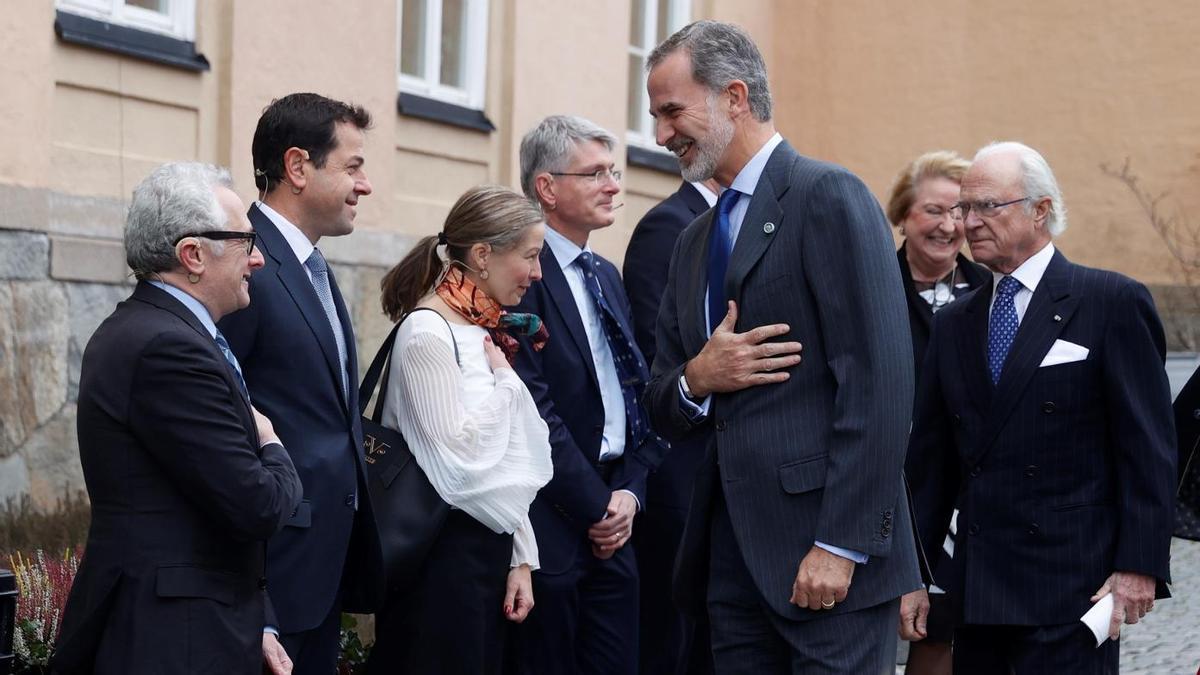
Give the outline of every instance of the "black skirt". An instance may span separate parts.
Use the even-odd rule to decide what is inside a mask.
[[[513,547],[513,535],[495,533],[461,510],[452,509],[412,588],[392,595],[376,615],[376,641],[371,651],[367,672],[371,675],[390,675],[426,673],[477,675],[501,672],[506,621],[502,608]]]

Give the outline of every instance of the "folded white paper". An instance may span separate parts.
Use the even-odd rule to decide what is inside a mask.
[[[1094,635],[1097,648],[1107,639],[1114,603],[1112,594],[1108,593],[1095,603],[1092,608],[1079,619]]]
[[[1085,360],[1089,353],[1089,349],[1080,345],[1061,339],[1056,339],[1044,358],[1039,365],[1039,367],[1045,367]]]

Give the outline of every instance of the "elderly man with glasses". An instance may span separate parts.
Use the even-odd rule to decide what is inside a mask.
[[[275,637],[261,633],[268,616],[265,540],[279,530],[301,500],[301,482],[270,421],[251,406],[238,363],[215,321],[249,305],[248,280],[264,264],[241,201],[231,189],[227,171],[201,164],[182,163],[160,166],[134,190],[125,231],[126,259],[139,281],[136,289],[93,334],[83,355],[78,402],[79,448],[93,515],[85,555],[69,597],[51,671],[112,673],[261,672],[264,661],[276,675],[291,672],[291,663]]]
[[[533,576],[536,609],[515,632],[519,672],[539,675],[561,673],[636,673],[638,660],[638,572],[630,540],[635,516],[644,503],[647,472],[660,461],[664,448],[650,428],[639,399],[649,371],[635,342],[629,303],[615,265],[590,250],[589,234],[613,223],[621,176],[613,159],[614,136],[586,119],[568,116],[548,117],[525,136],[520,147],[522,190],[542,207],[548,225],[540,258],[543,277],[526,292],[518,311],[540,315],[551,337],[542,350],[525,341],[513,365],[531,391],[550,430],[554,475],[531,506],[530,515],[538,540],[541,567]]]
[[[1165,337],[1151,297],[1144,285],[1120,275],[1070,263],[1051,241],[1066,228],[1066,213],[1056,180],[1044,157],[1028,146],[1006,141],[981,148],[964,179],[955,214],[963,219],[973,259],[991,269],[992,280],[934,316],[931,341],[918,389],[907,467],[914,500],[916,527],[928,558],[935,560],[953,508],[959,509],[955,555],[935,571],[933,580],[959,602],[953,656],[955,673],[1117,673],[1120,624],[1133,624],[1151,610],[1156,597],[1166,597],[1176,459],[1170,393],[1164,369]],[[925,591],[917,591],[902,602],[901,631],[908,638],[919,636]],[[1095,636],[1080,620],[1097,603],[1103,626]]]

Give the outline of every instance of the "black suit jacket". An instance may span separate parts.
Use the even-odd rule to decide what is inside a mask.
[[[676,598],[689,610],[701,612],[706,594],[709,519],[716,489],[723,492],[739,547],[762,598],[778,615],[799,620],[856,610],[886,602],[920,585],[901,472],[912,403],[912,359],[901,284],[888,224],[866,186],[845,169],[799,156],[785,141],[774,150],[755,189],[730,258],[725,284],[726,297],[739,302],[738,332],[773,323],[790,324],[788,339],[803,343],[803,360],[784,383],[714,395],[709,415],[698,426],[681,409],[678,377],[705,343],[706,252],[712,225],[712,211],[691,224],[678,239],[657,324],[657,355],[646,396],[655,428],[674,441],[698,433],[713,435],[697,480],[676,568]],[[817,540],[870,555],[870,562],[857,568],[846,602],[820,614],[788,603],[798,566]]]
[[[1189,379],[1176,398],[1173,406],[1177,435],[1179,482],[1176,501],[1175,536],[1193,540],[1200,540],[1200,454],[1196,451],[1200,443],[1200,368]]]
[[[992,282],[937,312],[922,377],[908,459],[909,471],[920,538],[931,561],[939,548],[953,508],[960,509],[954,559],[938,569],[937,583],[954,591],[970,624],[1061,625],[1076,621],[1092,606],[1088,599],[1114,570],[1137,572],[1169,582],[1168,560],[1176,461],[1169,389],[1163,366],[1165,346],[1162,327],[1146,287],[1118,274],[1074,265],[1057,251],[1030,301],[997,385],[991,385],[986,358]],[[1084,360],[1038,367],[1057,339],[1090,349]]]
[[[625,254],[622,276],[630,302],[636,339],[648,363],[652,363],[656,352],[655,328],[661,300],[667,281],[671,253],[679,236],[686,226],[710,208],[703,195],[691,184],[685,181],[678,190],[647,212],[636,226]],[[695,475],[704,453],[705,439],[699,437],[674,443],[660,465],[648,479],[647,493],[648,509],[663,507],[680,510],[687,508]]]
[[[224,318],[219,324],[241,364],[252,402],[270,419],[289,452],[304,485],[304,500],[282,530],[269,541],[268,564],[273,580],[271,595],[282,633],[312,630],[329,614],[344,575],[362,591],[346,601],[351,609],[366,611],[382,597],[379,588],[379,546],[366,487],[362,435],[357,397],[357,358],[352,324],[331,271],[329,277],[334,303],[343,329],[347,353],[348,399],[342,390],[335,337],[307,273],[276,226],[254,205],[248,211],[266,265],[250,278],[251,306]]]
[[[52,669],[55,673],[127,673],[258,672],[261,668],[261,632],[265,617],[265,540],[278,530],[300,500],[300,482],[284,448],[276,443],[259,448],[252,413],[230,369],[207,330],[185,306],[162,290],[143,282],[93,334],[83,356],[78,404],[79,452],[93,512],[85,554],[68,599]]]
[[[928,302],[917,293],[906,254],[906,242],[896,251],[905,292],[913,350],[916,380],[919,380],[920,370],[928,345],[932,321],[934,314]],[[969,289],[956,292],[956,299],[961,299],[969,290],[973,290],[991,280],[991,274],[987,269],[971,261],[960,252],[957,257],[957,264],[960,278],[967,283]]]
[[[524,338],[514,366],[531,393],[549,429],[554,472],[551,481],[541,489],[529,512],[538,543],[541,571],[548,574],[562,573],[574,563],[581,547],[589,545],[586,530],[603,517],[614,490],[629,489],[644,505],[646,476],[649,468],[660,460],[657,444],[650,438],[641,448],[626,447],[624,455],[613,462],[612,474],[606,483],[595,466],[599,459],[604,423],[604,410],[589,342],[575,301],[559,263],[547,245],[540,254],[543,279],[534,283],[514,311],[534,313],[542,318],[550,337],[542,351],[534,351]],[[622,322],[629,328],[629,306],[616,267],[596,254],[597,278],[604,294]]]

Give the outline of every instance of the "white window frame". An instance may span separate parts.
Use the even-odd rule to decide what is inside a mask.
[[[424,46],[424,78],[401,73],[401,40],[403,33],[403,0],[397,0],[397,45],[396,62],[397,84],[398,90],[481,111],[484,105],[488,32],[488,0],[465,0],[465,23],[462,41],[464,48],[464,88],[445,85],[440,83],[441,51],[442,0],[421,0],[425,5]]]
[[[65,12],[134,29],[163,35],[190,42],[195,41],[195,22],[196,0],[169,0],[166,14],[147,10],[139,7],[126,5],[125,0],[56,0],[56,7]]]
[[[644,58],[648,57],[656,42],[659,3],[668,2],[667,18],[669,25],[668,36],[684,26],[690,21],[691,11],[691,0],[645,0],[643,22],[643,44],[652,45],[646,48],[628,44],[628,55]],[[656,144],[653,118],[649,115],[649,104],[645,84],[645,72],[643,71],[636,87],[630,82],[630,96],[636,97],[639,102],[638,108],[642,111],[640,119],[640,128],[627,130],[626,138],[627,144],[670,154]]]

